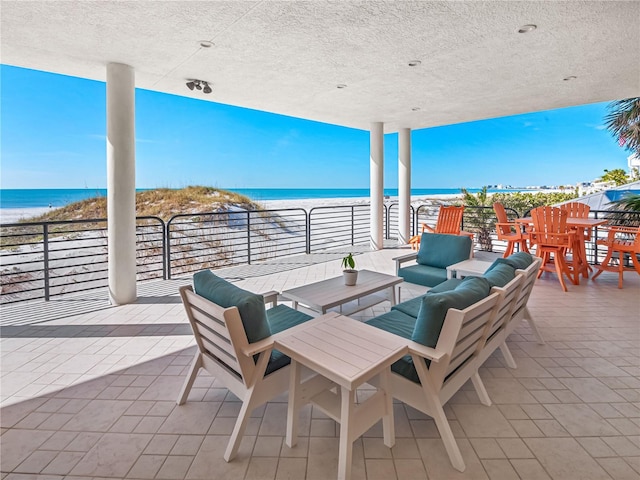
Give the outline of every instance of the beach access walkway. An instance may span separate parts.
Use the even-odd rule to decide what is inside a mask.
[[[5,479],[47,478],[208,479],[332,479],[337,475],[339,426],[311,405],[301,409],[299,442],[293,450],[284,445],[288,396],[282,396],[253,412],[236,461],[226,464],[222,458],[240,406],[237,398],[203,372],[198,377],[185,406],[175,405],[194,353],[194,340],[177,292],[191,277],[139,283],[137,303],[116,307],[109,306],[101,292],[2,307],[1,330],[1,469]],[[432,419],[401,403],[394,403],[396,446],[385,448],[380,422],[355,442],[352,478],[357,479],[590,479],[638,478],[640,474],[640,330],[638,322],[640,275],[628,275],[622,290],[618,289],[616,273],[604,272],[597,282],[587,281],[562,293],[554,276],[544,276],[536,283],[528,306],[547,343],[539,346],[525,321],[508,339],[519,368],[509,370],[497,351],[479,371],[494,405],[482,406],[471,385],[464,386],[444,408],[468,469],[463,473],[453,470]],[[341,274],[339,252],[336,257],[296,259],[287,265],[249,266],[226,273],[241,287],[258,292],[295,287]],[[393,274],[393,258],[409,250],[387,249],[355,256],[358,268]],[[367,319],[389,310],[388,301],[353,315],[358,319]],[[423,293],[421,287],[402,286],[403,299]],[[373,393],[367,388],[357,391],[360,401]],[[492,255],[480,252],[477,258],[490,259]],[[260,275],[248,275],[254,267]]]

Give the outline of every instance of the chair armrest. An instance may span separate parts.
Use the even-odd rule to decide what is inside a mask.
[[[433,362],[438,362],[447,355],[445,352],[439,351],[433,348],[427,347],[419,343],[409,340],[407,344],[409,349],[409,353],[417,355],[424,358],[428,359]]]
[[[276,307],[278,298],[279,293],[276,291],[271,290],[273,291],[269,291],[262,294],[263,295],[265,304],[269,303],[273,304],[271,305]]]
[[[274,344],[273,335],[266,338],[257,342],[252,343],[241,349],[244,355],[248,356],[252,356],[272,348]]]
[[[422,226],[422,232],[428,231],[429,232],[433,233],[437,233],[435,229],[425,223],[423,223]]]
[[[417,252],[414,252],[396,257],[392,259],[396,262],[396,266],[395,271],[397,276],[399,269],[400,269],[402,264],[416,259],[418,254]]]

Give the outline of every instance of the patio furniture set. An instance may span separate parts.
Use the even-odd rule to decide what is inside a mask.
[[[194,274],[193,287],[182,287],[180,292],[197,344],[197,351],[177,404],[184,404],[200,368],[204,368],[242,400],[242,405],[224,456],[230,462],[237,453],[249,416],[254,409],[289,390],[286,442],[290,448],[296,444],[298,432],[297,419],[300,408],[310,402],[340,424],[338,479],[350,479],[353,442],[379,420],[383,422],[384,444],[391,448],[395,441],[392,398],[396,398],[434,418],[452,465],[463,472],[465,464],[442,407],[467,381],[471,380],[483,405],[491,403],[477,370],[497,348],[501,350],[509,367],[517,368],[506,344],[506,338],[524,317],[530,322],[539,341],[543,342],[526,307],[541,260],[522,252],[497,260],[480,276],[447,279],[447,266],[469,259],[471,238],[464,236],[425,233],[417,256],[433,263],[436,249],[446,261],[421,270],[437,286],[421,296],[396,304],[395,290],[403,281],[403,277],[362,270],[358,286],[345,286],[340,279],[331,279],[282,292],[259,295],[243,290],[206,270]],[[390,301],[392,310],[363,323],[344,315],[386,300]],[[356,403],[356,389],[366,383],[375,386],[378,391],[361,403]],[[278,303],[278,298],[290,300],[294,308]],[[420,272],[412,271],[412,281],[420,277]],[[304,313],[302,309],[311,311],[316,318]],[[473,273],[462,269],[455,274]]]
[[[585,242],[591,239],[593,229],[602,226],[607,233],[606,239],[596,241],[597,245],[607,248],[607,253],[601,264],[594,266],[598,270],[592,278],[597,278],[603,270],[617,272],[619,277],[618,287],[623,288],[623,271],[633,269],[640,274],[640,227],[628,227],[607,225],[610,220],[589,218],[590,206],[580,202],[569,202],[558,207],[545,206],[532,209],[529,217],[518,218],[513,222],[509,222],[505,208],[501,203],[497,202],[493,204],[497,220],[495,224],[497,240],[506,242],[507,246],[504,253],[505,258],[512,254],[517,244],[519,251],[529,252],[529,246],[536,248],[536,255],[543,258],[538,277],[545,272],[555,272],[563,290],[567,291],[565,276],[575,285],[579,285],[581,275],[586,280],[593,269],[588,263]],[[435,228],[423,224],[422,231],[467,236],[473,241],[473,234],[461,230],[464,206],[441,206]],[[410,238],[410,245],[415,251],[419,248],[422,237],[418,235]],[[471,259],[464,267],[472,267],[472,274],[478,274],[482,264],[475,265]],[[401,258],[401,263],[417,258],[414,254]],[[449,277],[456,269],[450,266],[448,270]],[[433,266],[419,261],[422,265]],[[626,268],[625,263],[632,264]]]

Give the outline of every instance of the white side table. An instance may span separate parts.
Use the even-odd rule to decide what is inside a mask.
[[[286,443],[290,448],[297,443],[298,411],[305,404],[311,402],[341,425],[338,467],[338,480],[349,480],[351,471],[353,442],[379,420],[383,419],[384,443],[391,448],[395,442],[392,401],[392,396],[388,390],[390,365],[408,353],[407,341],[403,338],[336,313],[331,312],[275,335],[274,348],[291,357],[291,380],[289,394]],[[356,407],[356,388],[377,375],[380,379],[380,388],[374,395]],[[300,363],[319,374],[301,383]],[[336,393],[330,390],[336,388]]]
[[[484,274],[493,262],[489,262],[480,260],[473,258],[448,266],[447,269],[447,279],[456,278],[461,278],[465,276],[476,275],[476,276]]]

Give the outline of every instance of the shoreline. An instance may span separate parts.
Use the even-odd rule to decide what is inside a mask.
[[[338,197],[332,198],[327,198],[288,199],[272,200],[253,200],[267,210],[296,209],[302,209],[309,210],[316,207],[337,206],[360,205],[369,203],[370,197]],[[27,220],[45,213],[63,207],[32,207],[28,208],[0,208],[0,223],[5,224],[12,223],[16,223],[21,220]],[[451,194],[411,195],[411,204],[430,203],[446,203],[461,199],[462,193]],[[530,190],[522,191],[525,193],[548,193],[558,191],[550,189],[541,189],[539,190]],[[385,202],[397,202],[399,197],[395,196],[390,197],[385,196]]]

